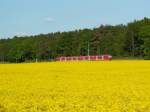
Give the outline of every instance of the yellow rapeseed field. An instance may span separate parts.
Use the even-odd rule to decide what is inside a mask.
[[[42,63],[20,64],[0,64],[0,112],[149,112],[150,110],[150,61],[101,61],[95,62],[60,62]]]

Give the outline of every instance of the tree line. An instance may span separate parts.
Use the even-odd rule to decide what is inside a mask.
[[[0,41],[0,62],[23,62],[40,60],[43,61],[43,60],[48,61],[56,59],[56,57],[63,56],[85,56],[89,54],[92,55],[109,54],[116,58],[119,57],[123,58],[124,57],[132,57],[137,58],[150,59],[150,19],[145,17],[144,19],[140,20],[136,20],[133,22],[126,24],[128,25],[123,25],[123,24],[112,26],[114,25],[101,25],[100,27],[91,29],[85,29],[66,32],[60,32],[30,36],[16,37],[18,36],[12,37],[14,38],[2,39]],[[89,47],[89,52],[88,50]]]

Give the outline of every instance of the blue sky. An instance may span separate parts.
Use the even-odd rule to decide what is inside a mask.
[[[0,38],[3,38],[12,37],[15,35],[32,35],[36,34],[53,32],[60,31],[66,31],[84,28],[91,28],[99,26],[102,24],[111,24],[113,25],[122,23],[125,24],[132,21],[136,19],[141,19],[145,17],[150,17],[150,0],[0,0]]]

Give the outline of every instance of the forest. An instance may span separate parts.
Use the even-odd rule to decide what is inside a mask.
[[[0,62],[18,62],[16,63],[25,62],[32,62],[37,60],[40,61],[54,61],[57,57],[62,56],[86,56],[88,52],[88,47],[90,55],[94,55],[109,54],[113,56],[115,58],[121,59],[126,58],[141,59],[145,59],[149,60],[150,58],[150,19],[145,17],[144,19],[140,20],[135,20],[125,25],[121,24],[117,25],[99,25],[101,26],[96,28],[90,29],[82,29],[73,31],[63,32],[58,32],[46,34],[42,34],[29,36],[25,36],[21,37],[16,36],[12,37],[14,38],[0,39]]]

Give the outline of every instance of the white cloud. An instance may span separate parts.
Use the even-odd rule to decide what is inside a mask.
[[[28,33],[24,32],[16,32],[15,35],[16,36],[21,37],[30,35]]]
[[[46,17],[44,20],[47,22],[54,22],[56,20],[54,18],[50,17]]]

